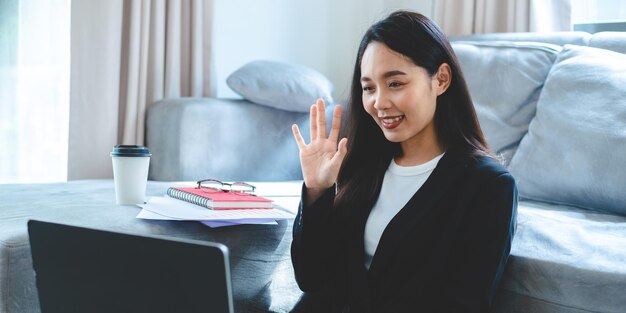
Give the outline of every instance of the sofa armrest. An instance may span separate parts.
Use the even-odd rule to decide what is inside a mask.
[[[211,178],[227,181],[264,181],[297,180],[302,179],[297,146],[290,127],[294,123],[298,124],[304,138],[308,141],[309,135],[309,114],[279,110],[242,100],[233,100],[209,98],[178,98],[163,100],[155,103],[148,111],[147,126],[147,145],[152,153],[149,176],[150,180],[189,181]],[[326,109],[330,120],[332,113],[332,105]]]
[[[537,42],[548,43],[562,46],[566,44],[572,44],[576,45],[587,46],[592,36],[591,34],[579,31],[569,32],[550,32],[546,33],[534,32],[514,32],[492,33],[467,35],[453,36],[449,37],[451,41],[501,41],[524,42]]]

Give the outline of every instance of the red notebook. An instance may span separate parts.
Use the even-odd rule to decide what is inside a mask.
[[[212,192],[208,193],[200,189],[193,187],[169,187],[166,193],[171,197],[211,209],[216,210],[249,209],[272,209],[272,200],[252,195],[244,195],[221,191]]]

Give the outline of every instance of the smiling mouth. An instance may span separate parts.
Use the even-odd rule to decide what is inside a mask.
[[[401,116],[385,117],[380,117],[383,127],[387,129],[391,129],[395,128],[401,124],[405,117],[404,115],[399,115]]]

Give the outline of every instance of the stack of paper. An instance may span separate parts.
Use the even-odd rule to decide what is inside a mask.
[[[168,197],[151,197],[147,203],[138,205],[142,208],[136,218],[163,220],[200,221],[204,224],[213,227],[217,227],[241,224],[277,224],[277,221],[293,218],[294,215],[278,206],[271,209],[254,209],[232,210],[212,210],[183,201]]]

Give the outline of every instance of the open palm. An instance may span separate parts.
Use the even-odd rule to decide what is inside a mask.
[[[341,122],[341,106],[338,105],[334,108],[330,133],[327,138],[326,133],[326,119],[325,106],[323,100],[319,99],[316,104],[312,105],[310,112],[310,143],[306,144],[296,124],[292,125],[292,130],[299,148],[300,159],[304,181],[307,188],[313,191],[319,191],[324,190],[330,187],[336,182],[340,168],[347,151],[346,144],[348,143],[346,138],[341,139],[338,144],[338,139]]]

